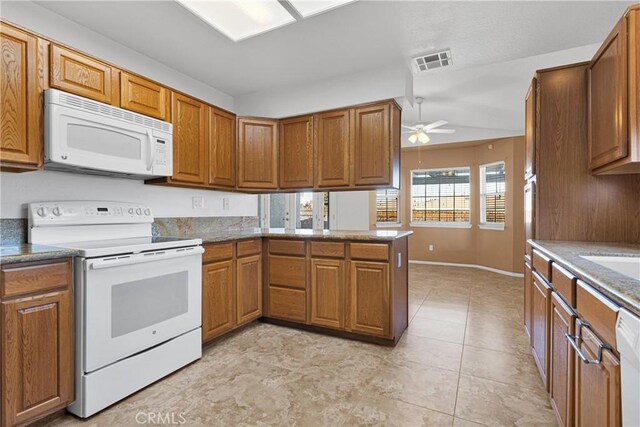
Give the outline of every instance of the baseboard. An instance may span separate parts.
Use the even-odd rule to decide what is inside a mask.
[[[513,277],[524,277],[524,274],[497,269],[481,265],[469,264],[457,263],[437,262],[433,261],[413,260],[409,260],[409,263],[416,264],[434,265],[456,267],[472,268],[476,268],[508,276]]]

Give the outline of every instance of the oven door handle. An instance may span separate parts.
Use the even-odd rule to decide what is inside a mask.
[[[110,257],[99,259],[95,259],[85,260],[85,270],[93,270],[130,265],[159,261],[197,255],[204,253],[204,249],[200,246],[171,249],[127,255]]]

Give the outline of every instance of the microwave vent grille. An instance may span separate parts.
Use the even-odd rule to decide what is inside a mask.
[[[60,92],[60,96],[59,101],[63,104],[76,108],[101,114],[121,120],[131,122],[165,132],[172,133],[171,124],[163,121],[154,119],[146,116],[134,113],[118,108],[84,98]]]

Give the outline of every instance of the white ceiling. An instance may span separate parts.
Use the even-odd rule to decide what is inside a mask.
[[[453,56],[454,69],[497,63],[600,42],[631,2],[525,1],[500,2],[478,1],[469,2],[389,1],[371,1],[362,0],[240,42],[233,42],[174,1],[38,1],[39,5],[81,24],[166,65],[231,95],[236,95],[316,81],[407,61],[410,56],[436,49],[450,48]]]

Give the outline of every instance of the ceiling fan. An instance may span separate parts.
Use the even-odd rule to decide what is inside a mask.
[[[455,133],[455,129],[438,129],[439,127],[447,124],[447,121],[441,120],[427,124],[421,123],[421,107],[423,100],[420,96],[415,99],[419,109],[419,123],[413,126],[402,125],[403,128],[410,129],[402,133],[410,133],[409,140],[413,145],[418,141],[424,144],[428,143],[430,140],[428,133],[435,133],[450,134]]]

